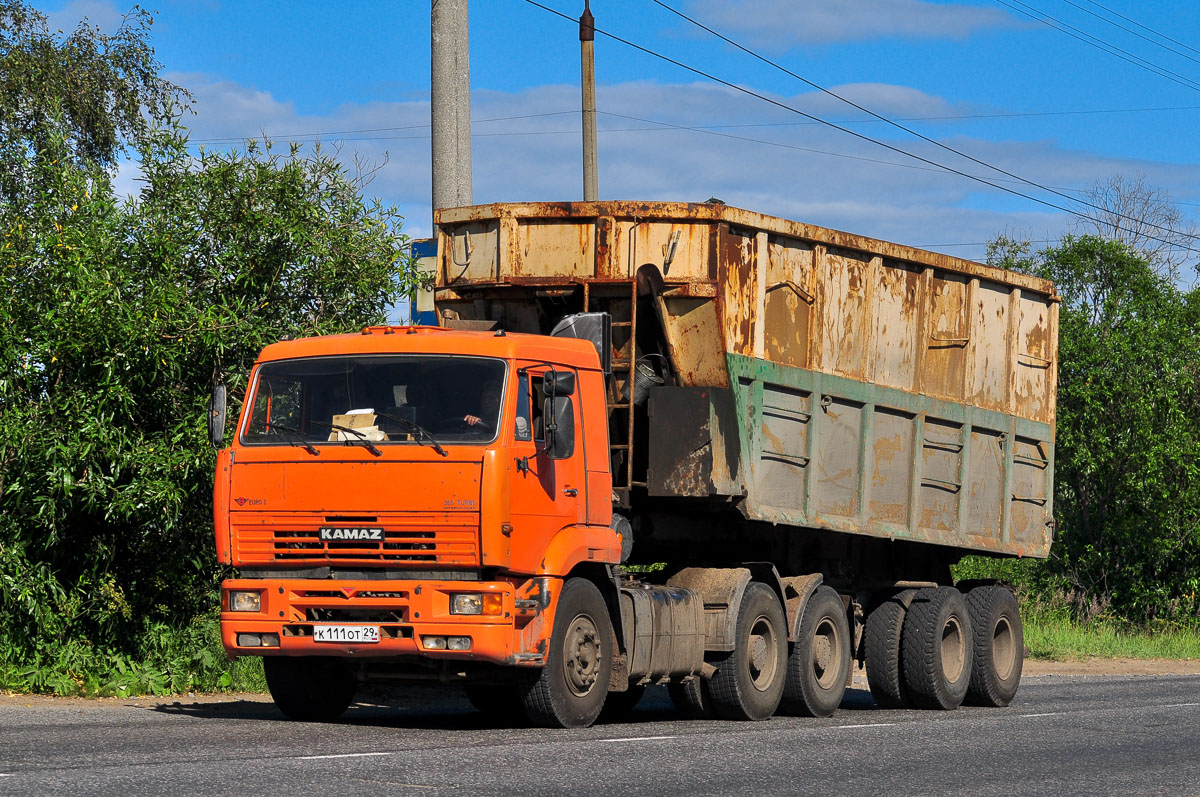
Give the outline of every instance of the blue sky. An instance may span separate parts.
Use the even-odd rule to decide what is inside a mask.
[[[1190,0],[663,0],[777,64],[930,138],[1067,196],[1116,174],[1140,175],[1180,204],[1190,224],[1200,219],[1200,182],[1196,130],[1200,121],[1200,3]],[[751,209],[981,260],[984,242],[1002,233],[1039,240],[1055,239],[1069,229],[1069,214],[935,168],[696,75],[598,34],[596,43],[601,198],[702,201],[711,196]],[[400,206],[412,236],[429,234],[429,2],[150,2],[145,6],[158,13],[152,39],[169,78],[194,92],[196,115],[187,120],[194,143],[230,148],[249,135],[340,144],[347,162],[356,153],[369,161],[387,159],[368,191]],[[522,0],[473,0],[470,25],[475,202],[581,199],[577,26]],[[1066,200],[954,155],[864,114],[714,38],[651,0],[593,0],[596,27],[890,146],[1062,205]],[[64,30],[83,17],[112,31],[128,4],[103,0],[34,3]],[[573,18],[582,11],[583,0],[541,0]],[[122,184],[134,192],[136,169],[125,168]],[[1030,17],[1053,19],[1073,36]]]

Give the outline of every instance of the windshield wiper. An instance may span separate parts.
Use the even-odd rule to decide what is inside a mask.
[[[272,423],[263,430],[262,434],[278,437],[295,447],[301,447],[314,456],[319,456],[321,452],[301,437],[303,433],[290,427]]]
[[[310,419],[309,422],[328,427],[340,431],[352,434],[356,436],[357,440],[344,440],[344,442],[360,444],[363,446],[375,456],[382,456],[382,451],[372,444],[363,432],[357,429],[337,424]]]
[[[418,442],[426,443],[432,447],[438,454],[444,457],[449,456],[447,451],[441,446],[425,428],[414,422],[407,419],[385,413],[377,412],[378,416],[394,422],[399,423],[414,431],[416,434]]]

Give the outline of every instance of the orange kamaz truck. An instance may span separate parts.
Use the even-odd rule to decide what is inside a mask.
[[[596,202],[484,205],[439,212],[434,303],[437,325],[372,327],[358,333],[275,343],[259,355],[229,445],[219,451],[214,497],[217,556],[237,570],[222,586],[221,634],[230,656],[262,656],[273,699],[293,719],[329,720],[344,712],[362,683],[442,682],[461,689],[479,710],[565,728],[630,709],[650,684],[662,684],[685,715],[761,720],[780,712],[826,717],[838,707],[855,666],[863,666],[877,703],[948,710],[964,702],[1005,706],[1018,690],[1024,645],[1014,593],[999,582],[954,583],[950,567],[966,554],[1045,557],[1051,544],[1057,299],[1050,282],[956,258],[716,204]],[[224,445],[224,390],[216,389],[209,419],[214,445]]]

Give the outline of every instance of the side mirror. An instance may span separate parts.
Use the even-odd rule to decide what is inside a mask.
[[[565,397],[574,395],[576,384],[575,373],[571,371],[548,371],[544,378],[544,390],[547,396],[554,397]]]
[[[544,417],[546,421],[546,437],[545,450],[547,457],[553,460],[570,458],[573,454],[575,445],[574,422],[572,401],[569,397],[561,395],[547,398],[544,407]]]
[[[224,440],[224,431],[226,416],[226,388],[224,384],[214,386],[208,409],[208,430],[210,442],[215,448],[220,448]]]

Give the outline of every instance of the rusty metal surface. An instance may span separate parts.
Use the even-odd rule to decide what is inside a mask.
[[[509,219],[535,220],[576,219],[593,223],[600,217],[646,221],[723,222],[747,228],[761,229],[771,234],[859,251],[993,280],[1047,295],[1053,294],[1053,285],[1045,280],[942,254],[846,232],[784,219],[726,205],[698,203],[642,202],[634,201],[603,201],[599,202],[553,202],[499,203],[435,210],[435,225],[441,226]]]
[[[723,356],[737,353],[1054,424],[1057,298],[1048,281],[944,255],[721,205],[615,202],[495,204],[439,211],[440,239],[436,301],[444,319],[497,320],[509,329],[536,332],[552,321],[529,307],[538,298],[579,303],[585,291],[653,273],[653,307],[678,379],[684,385],[729,386]]]
[[[819,528],[890,539],[912,540],[987,552],[1039,557],[1048,556],[1053,518],[1053,429],[1049,424],[845,378],[729,354],[729,368],[740,429],[742,489],[746,499],[739,505],[746,518],[778,524]]]
[[[648,408],[650,421],[648,449],[647,490],[650,496],[691,497],[729,496],[740,494],[740,482],[738,478],[739,459],[741,454],[732,392],[721,388],[701,387],[659,387],[650,391]]]
[[[637,286],[639,323],[655,326],[677,387],[728,389],[736,399],[736,422],[718,424],[714,408],[687,407],[696,430],[663,444],[663,426],[650,449],[652,495],[746,496],[740,507],[750,519],[1020,555],[1045,556],[1050,543],[1058,310],[1053,284],[1044,280],[940,254],[719,205],[673,203],[589,202],[499,204],[441,210],[437,303],[445,321],[490,319],[513,331],[548,332],[558,309]],[[623,339],[614,329],[615,358],[635,356],[627,323]]]

